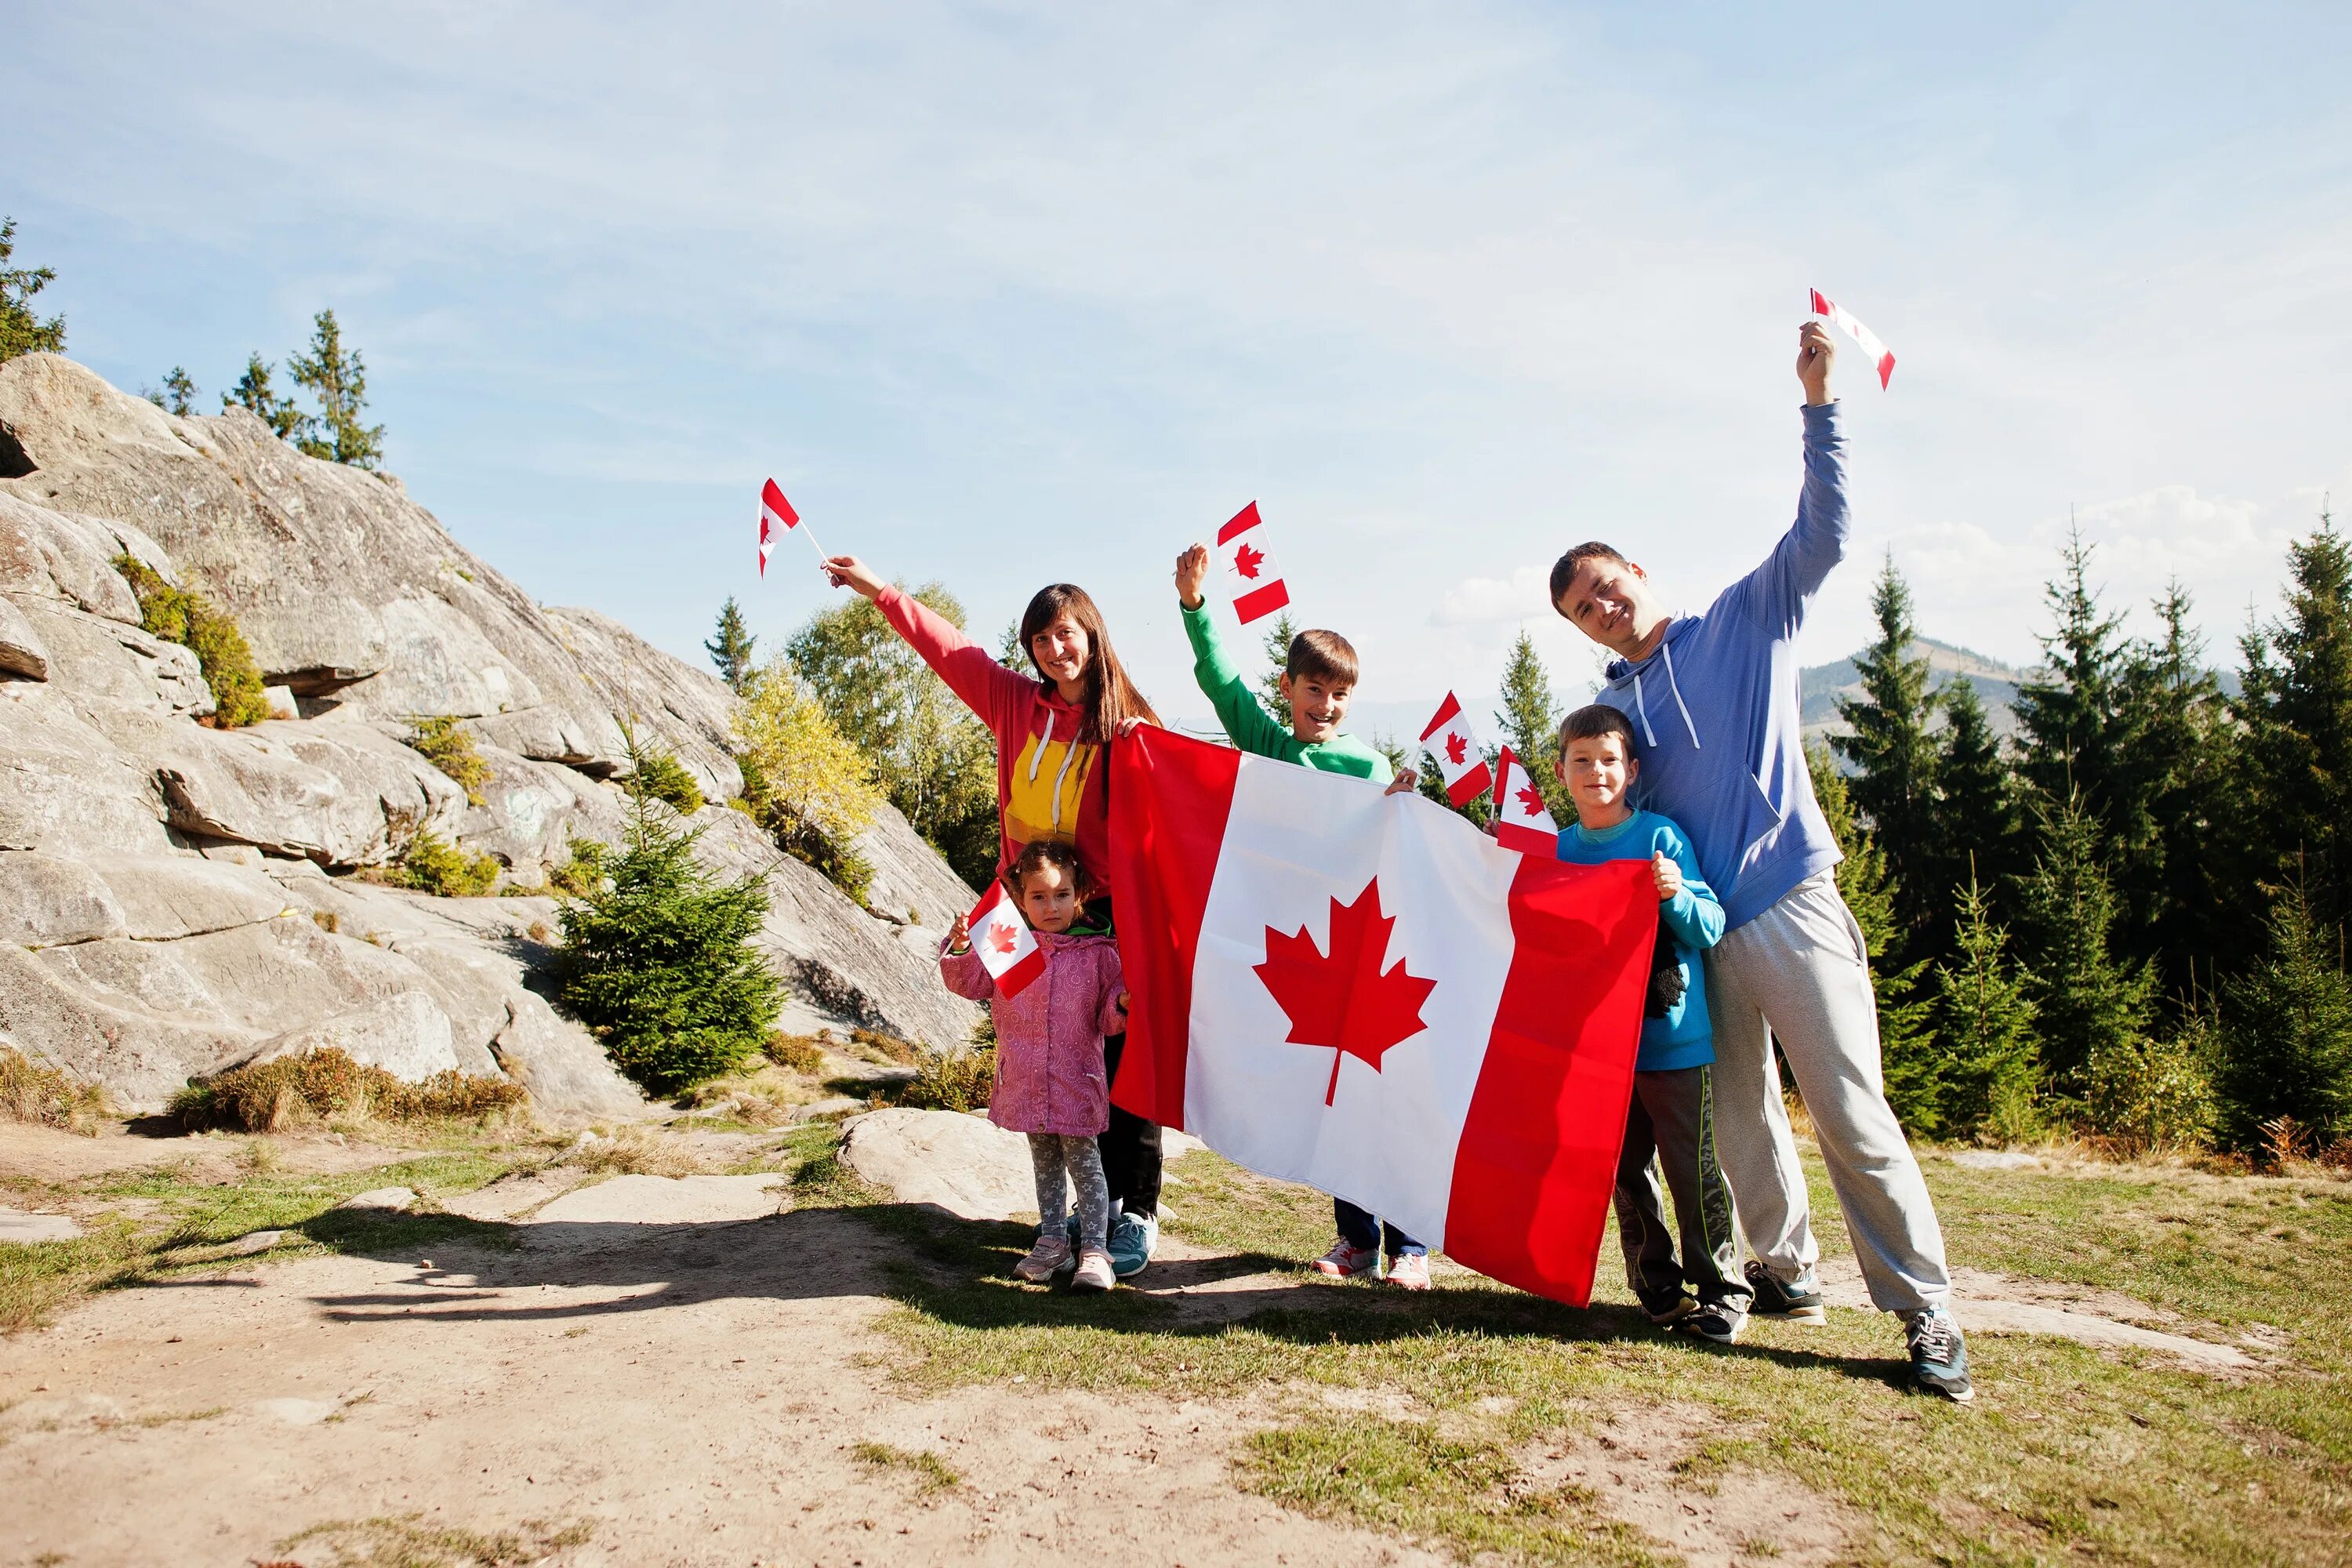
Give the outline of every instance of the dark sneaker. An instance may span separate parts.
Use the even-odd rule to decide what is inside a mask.
[[[1150,1260],[1156,1248],[1158,1215],[1140,1216],[1122,1211],[1111,1224],[1108,1239],[1108,1247],[1113,1271],[1118,1279],[1127,1279],[1141,1271]]]
[[[1754,1292],[1747,1316],[1814,1324],[1825,1323],[1826,1316],[1822,1298],[1817,1289],[1797,1290],[1780,1283],[1760,1261],[1751,1259],[1745,1267],[1745,1275]]]
[[[1661,1328],[1675,1326],[1698,1310],[1698,1303],[1687,1294],[1676,1290],[1674,1294],[1643,1298],[1642,1306],[1653,1324]]]
[[[1696,1305],[1696,1310],[1675,1325],[1678,1331],[1686,1332],[1717,1343],[1728,1344],[1736,1342],[1744,1328],[1747,1313],[1720,1302],[1703,1302]]]
[[[1937,1307],[1915,1315],[1906,1325],[1906,1338],[1915,1386],[1922,1391],[1944,1396],[1957,1403],[1969,1403],[1974,1398],[1962,1332],[1948,1312]]]

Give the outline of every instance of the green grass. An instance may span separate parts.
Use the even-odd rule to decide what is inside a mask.
[[[419,1513],[399,1517],[322,1523],[280,1540],[275,1549],[282,1553],[314,1545],[333,1552],[331,1559],[310,1559],[332,1568],[499,1568],[506,1564],[535,1561],[591,1540],[595,1525],[583,1521],[559,1527],[544,1521],[529,1521],[521,1530],[484,1533],[428,1521]]]
[[[2053,1338],[1979,1335],[1971,1343],[1980,1398],[1965,1409],[1907,1393],[1898,1328],[1880,1314],[1833,1309],[1824,1328],[1759,1323],[1732,1350],[1659,1335],[1632,1305],[1608,1240],[1595,1307],[1580,1312],[1473,1279],[1414,1297],[1312,1280],[1301,1265],[1328,1245],[1328,1201],[1196,1154],[1181,1163],[1171,1234],[1297,1273],[1240,1321],[1202,1321],[1129,1290],[1092,1300],[1024,1286],[1006,1277],[1027,1227],[961,1224],[896,1206],[865,1211],[909,1246],[887,1328],[902,1348],[896,1373],[917,1389],[1011,1381],[1200,1399],[1269,1396],[1286,1414],[1235,1457],[1241,1483],[1294,1507],[1366,1521],[1470,1555],[1528,1563],[1641,1563],[1651,1548],[1576,1493],[1531,1488],[1511,1456],[1588,1433],[1606,1414],[1670,1404],[1699,1411],[1719,1433],[1683,1467],[1675,1484],[1699,1487],[1733,1464],[1782,1474],[1853,1509],[1870,1533],[1849,1547],[1864,1560],[1932,1563],[2286,1563],[2352,1562],[2352,1408],[2344,1326],[2352,1317],[2352,1188],[2331,1183],[2128,1172],[2102,1174],[1967,1171],[1937,1159],[1927,1166],[1957,1263],[2116,1289],[2232,1332],[2259,1325],[2283,1338],[2276,1373],[2234,1384],[2181,1370],[2167,1357],[2099,1352]],[[1333,1413],[1319,1389],[1386,1390],[1411,1397],[1407,1418]],[[1825,1247],[1844,1246],[1825,1185],[1815,1205]]]
[[[855,1459],[877,1469],[903,1471],[915,1479],[918,1497],[926,1497],[961,1486],[962,1477],[934,1452],[904,1449],[873,1440],[862,1440],[854,1444],[849,1451]]]

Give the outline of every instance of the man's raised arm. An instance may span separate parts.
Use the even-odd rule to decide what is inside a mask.
[[[1792,635],[1802,620],[1807,602],[1843,557],[1850,528],[1838,408],[1829,388],[1836,350],[1823,323],[1810,320],[1801,329],[1796,370],[1805,392],[1803,451],[1804,477],[1795,522],[1764,563],[1726,595],[1751,620],[1769,632]]]

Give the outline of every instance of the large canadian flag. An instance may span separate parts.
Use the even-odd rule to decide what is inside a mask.
[[[1588,1303],[1627,1111],[1658,905],[1645,862],[1576,867],[1506,850],[1457,815],[1414,795],[1143,728],[1111,748],[1112,862],[1119,896],[1119,945],[1134,1004],[1114,1101],[1139,1116],[1192,1131],[1225,1156],[1269,1176],[1307,1184],[1372,1210],[1467,1266],[1510,1284],[1580,1306]]]

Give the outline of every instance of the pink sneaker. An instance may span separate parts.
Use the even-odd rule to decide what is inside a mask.
[[[1325,1275],[1341,1279],[1354,1278],[1376,1270],[1379,1261],[1378,1248],[1357,1248],[1341,1237],[1323,1257],[1316,1260],[1312,1266],[1315,1270]]]
[[[1113,1288],[1115,1278],[1110,1254],[1105,1249],[1087,1248],[1081,1251],[1072,1282],[1072,1289],[1079,1291],[1108,1291]]]
[[[1392,1286],[1410,1290],[1428,1290],[1432,1285],[1428,1258],[1424,1254],[1402,1254],[1390,1260],[1385,1282]]]
[[[1071,1266],[1073,1250],[1066,1239],[1059,1234],[1049,1236],[1041,1235],[1029,1253],[1014,1265],[1013,1272],[1022,1279],[1037,1283],[1046,1283],[1058,1272]]]

